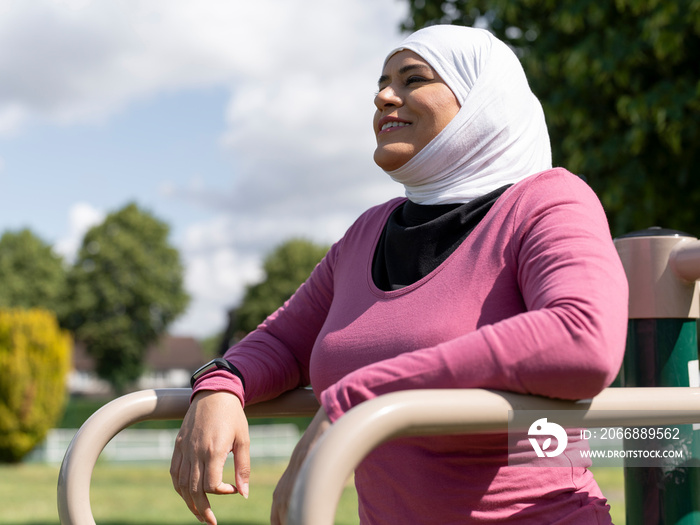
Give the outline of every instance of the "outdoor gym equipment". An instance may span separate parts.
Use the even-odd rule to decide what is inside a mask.
[[[294,488],[289,514],[289,525],[331,525],[345,481],[358,464],[377,445],[400,436],[457,433],[506,432],[514,411],[533,410],[565,411],[558,424],[581,428],[685,425],[683,441],[691,452],[697,447],[692,424],[700,424],[700,375],[698,371],[696,326],[699,315],[697,280],[700,276],[700,241],[680,232],[652,229],[615,240],[630,286],[630,317],[625,361],[619,382],[624,388],[608,388],[592,400],[566,401],[477,389],[403,391],[384,395],[353,408],[332,425],[306,459]],[[90,478],[99,454],[110,439],[125,427],[146,419],[181,419],[188,408],[190,389],[167,389],[138,392],[118,399],[101,408],[83,425],[68,448],[58,479],[58,506],[61,525],[95,525],[89,501]],[[697,483],[698,469],[681,464],[673,469],[660,470],[656,467],[626,468],[627,522],[633,524],[691,525],[700,523],[700,495]],[[264,416],[313,415],[319,406],[310,390],[292,391],[275,400],[246,408],[249,417]],[[625,447],[640,446],[632,440],[626,440]]]

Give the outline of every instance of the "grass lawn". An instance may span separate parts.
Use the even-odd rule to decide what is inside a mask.
[[[142,464],[120,465],[112,463],[99,463],[95,470],[91,487],[91,503],[97,525],[181,525],[198,523],[172,488],[167,464]],[[59,467],[40,464],[23,464],[15,466],[0,466],[0,525],[57,525],[56,486]],[[249,501],[245,501],[239,496],[214,496],[211,501],[220,524],[259,525],[269,524],[269,510],[273,489],[284,468],[283,464],[253,463]],[[625,525],[622,468],[598,468],[594,473],[612,506],[613,522],[617,525]],[[336,516],[336,525],[358,524],[356,495],[353,486],[348,486],[343,495]],[[232,478],[233,468],[229,462],[228,471]]]
[[[98,464],[93,475],[91,490],[91,506],[96,523],[100,525],[162,525],[199,524],[172,488],[167,464],[143,464],[121,465],[103,463]],[[59,524],[56,506],[56,486],[59,467],[37,464],[24,464],[15,466],[0,466],[0,525],[55,525]],[[249,500],[244,500],[240,495],[230,496],[213,496],[210,500],[220,524],[261,525],[269,524],[269,511],[274,487],[284,468],[282,464],[253,463],[252,468]],[[336,523],[340,525],[357,525],[357,501],[354,487],[348,486],[345,490],[338,509]],[[233,478],[233,468],[230,462],[228,472]]]

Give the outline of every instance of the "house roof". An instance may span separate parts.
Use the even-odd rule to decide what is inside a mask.
[[[207,361],[201,346],[197,340],[191,337],[165,335],[160,341],[148,347],[144,363],[147,370],[154,371],[162,371],[176,369],[181,369],[194,371]],[[95,367],[93,358],[87,353],[85,345],[81,342],[75,342],[73,357],[73,368],[78,371],[94,371]]]
[[[150,346],[147,352],[145,363],[147,368],[153,370],[184,369],[193,371],[202,365],[206,360],[200,344],[194,338],[190,337],[165,336],[156,344]]]

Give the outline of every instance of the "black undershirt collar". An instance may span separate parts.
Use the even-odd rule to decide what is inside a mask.
[[[373,281],[378,288],[385,291],[397,290],[416,282],[430,273],[449,257],[490,210],[494,203],[510,185],[505,185],[490,193],[464,204],[422,205],[407,201],[392,212],[380,237],[374,256],[372,268]]]

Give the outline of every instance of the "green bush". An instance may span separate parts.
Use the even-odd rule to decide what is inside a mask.
[[[0,462],[18,462],[40,442],[59,419],[64,407],[66,392],[66,378],[70,364],[72,341],[70,335],[60,329],[54,314],[45,310],[0,309]]]

